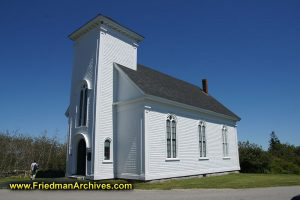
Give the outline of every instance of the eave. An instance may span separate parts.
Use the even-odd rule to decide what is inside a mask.
[[[119,32],[138,42],[142,41],[144,38],[143,36],[122,25],[110,18],[100,14],[95,17],[79,28],[73,32],[68,36],[71,40],[75,41],[76,40],[90,30],[102,24],[106,25]]]

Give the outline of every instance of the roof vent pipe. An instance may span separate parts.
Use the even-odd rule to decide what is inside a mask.
[[[203,93],[204,91],[207,95],[208,93],[208,86],[207,79],[202,79],[202,83]]]

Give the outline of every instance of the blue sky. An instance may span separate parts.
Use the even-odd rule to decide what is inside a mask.
[[[0,2],[0,67],[1,71],[0,88],[0,130],[19,130],[26,134],[37,135],[46,129],[50,135],[56,135],[62,142],[66,136],[67,121],[64,115],[69,101],[71,70],[73,57],[72,42],[66,36],[99,13],[109,16],[124,25],[145,36],[145,40],[140,45],[138,52],[138,62],[197,85],[201,85],[201,79],[208,78],[209,93],[219,100],[242,118],[238,124],[239,140],[248,140],[259,144],[266,148],[271,131],[274,130],[282,142],[300,145],[300,87],[300,1],[281,0],[233,1],[228,0],[182,1],[169,0],[163,1],[116,1],[112,0],[94,1],[23,1],[5,0]]]

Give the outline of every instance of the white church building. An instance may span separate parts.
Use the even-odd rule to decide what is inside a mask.
[[[74,56],[71,85],[70,104],[65,114],[68,119],[68,142],[66,176],[83,176],[87,179],[95,180],[119,178],[145,180],[149,180],[236,171],[240,170],[238,149],[237,130],[237,122],[241,119],[208,93],[207,80],[202,80],[202,88],[137,63],[137,53],[138,45],[144,37],[106,16],[99,15],[69,35],[70,40],[74,41]]]

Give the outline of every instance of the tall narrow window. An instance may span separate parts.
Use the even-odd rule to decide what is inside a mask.
[[[206,146],[207,146],[206,143],[206,134],[205,130],[206,132],[205,123],[202,121],[201,121],[198,128],[199,134],[199,145],[200,157],[206,157],[206,151],[207,153]]]
[[[176,121],[174,116],[170,115],[169,115],[166,121],[167,140],[167,158],[175,158],[177,157],[177,153],[176,136]]]
[[[166,123],[167,123],[167,157],[170,158],[171,158],[171,131],[170,124],[170,120],[168,119]]]
[[[86,86],[85,88],[84,93],[84,97],[83,112],[83,126],[86,126],[87,118],[87,100],[88,96],[87,95],[88,91]]]
[[[79,111],[78,122],[78,126],[86,126],[87,118],[87,101],[88,93],[87,95],[88,91],[87,86],[86,84],[83,84],[81,88],[80,94]]]
[[[106,139],[104,143],[104,160],[110,160],[110,145],[111,141],[108,139]]]
[[[223,149],[223,157],[228,157],[228,140],[227,136],[228,138],[227,127],[225,126],[224,125],[222,129],[222,133]]]
[[[78,118],[79,122],[78,120],[78,126],[81,126],[82,124],[82,111],[83,97],[83,90],[81,90],[80,92],[80,96],[79,111],[79,120]]]

